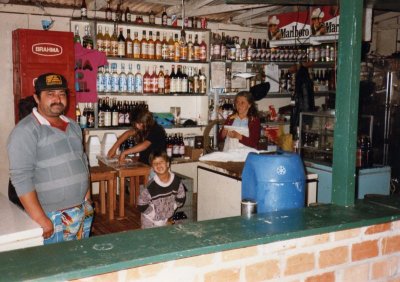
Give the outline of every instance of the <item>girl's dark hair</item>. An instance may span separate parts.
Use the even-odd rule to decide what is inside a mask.
[[[253,96],[250,92],[246,91],[241,91],[237,93],[234,100],[234,105],[236,105],[237,98],[240,97],[245,97],[248,102],[250,105],[250,107],[247,114],[248,118],[253,117],[257,117],[258,115],[258,111]],[[237,109],[235,107],[234,112],[235,113],[237,113]]]
[[[146,138],[148,134],[150,129],[154,126],[155,122],[153,115],[148,109],[143,108],[141,109],[135,109],[132,113],[131,118],[131,122],[133,126],[137,123],[142,123],[143,125],[143,131],[139,131],[139,133],[141,141],[143,141],[145,137]]]
[[[168,156],[166,151],[162,150],[154,150],[149,156],[149,163],[151,166],[154,159],[159,157],[164,159],[167,163],[169,167],[170,165],[170,158]]]

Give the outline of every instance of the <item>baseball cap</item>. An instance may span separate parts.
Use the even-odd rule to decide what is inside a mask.
[[[38,92],[45,90],[64,89],[68,89],[68,85],[66,79],[61,74],[53,73],[47,73],[40,75],[35,81],[35,90]]]

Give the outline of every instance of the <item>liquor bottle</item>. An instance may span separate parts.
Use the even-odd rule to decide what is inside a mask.
[[[158,93],[160,94],[164,94],[165,92],[165,81],[164,74],[163,65],[160,65],[160,69],[158,74],[158,78],[156,79],[158,79],[157,83],[158,87]]]
[[[104,92],[105,88],[105,86],[104,81],[105,83],[104,74],[104,69],[103,67],[99,67],[98,69],[96,83],[97,92]]]
[[[164,6],[163,11],[163,12],[161,16],[161,21],[163,26],[166,26],[167,24],[168,17],[166,12],[166,8]]]
[[[193,72],[193,68],[191,67],[189,67],[188,72],[188,93],[194,93],[194,89]]]
[[[85,28],[85,34],[82,41],[83,41],[83,47],[89,49],[93,49],[93,40],[91,36],[90,30],[90,26],[88,25],[86,25]]]
[[[121,127],[125,125],[125,121],[126,107],[123,106],[121,101],[119,101],[118,104],[118,126]]]
[[[87,104],[84,104],[84,109],[81,116],[80,115],[79,124],[81,129],[87,128]]]
[[[179,156],[182,157],[185,155],[185,146],[183,137],[183,133],[180,133],[179,140]]]
[[[176,132],[173,138],[172,145],[172,157],[174,158],[178,158],[179,156],[179,140],[177,136],[177,134]]]
[[[173,64],[171,68],[170,81],[170,92],[171,94],[175,94],[177,89],[177,79],[174,66]]]
[[[112,88],[111,77],[111,73],[109,71],[109,66],[107,65],[105,66],[104,79],[104,92],[111,92]]]
[[[76,121],[79,125],[80,121],[81,113],[79,106],[79,103],[76,103],[76,110],[75,108],[76,112]]]
[[[267,60],[266,59],[267,46],[267,42],[266,39],[263,39],[261,47],[261,56],[260,60],[263,61]]]
[[[163,38],[161,48],[161,56],[162,60],[168,60],[169,58],[169,50],[168,43],[166,39],[166,35],[164,31],[163,36]]]
[[[200,93],[199,74],[198,76],[197,72],[198,72],[197,68],[194,68],[193,79],[193,93]]]
[[[155,15],[153,11],[151,9],[149,16],[149,24],[153,24],[154,26],[155,22]]]
[[[127,58],[133,58],[133,42],[131,38],[130,29],[127,29],[127,36],[125,42],[125,54]]]
[[[183,77],[181,69],[181,65],[177,65],[177,72],[175,76],[175,91],[177,94],[181,94],[182,92],[182,81]]]
[[[252,56],[252,61],[255,61],[257,57],[257,45],[256,40],[257,39],[253,38],[252,47],[253,51]]]
[[[134,32],[133,49],[133,58],[135,59],[139,59],[141,55],[141,46],[140,42],[138,38],[138,32]]]
[[[250,37],[249,36],[247,46],[246,59],[247,61],[251,61],[252,59],[252,55],[254,51],[252,47],[252,38]]]
[[[170,92],[170,83],[171,79],[170,78],[169,72],[167,69],[165,72],[164,79],[165,87],[164,85],[165,90],[165,94],[169,94]]]
[[[129,126],[130,124],[130,119],[131,113],[133,110],[133,106],[132,108],[128,107],[128,106],[125,101],[124,104],[123,108],[124,116],[124,124],[125,126]]]
[[[204,73],[204,70],[203,73],[201,69],[199,69],[199,93],[204,94],[206,93],[207,87],[207,79]]]
[[[151,88],[151,75],[149,73],[149,68],[147,65],[145,69],[145,74],[143,76],[143,92],[146,93],[151,93],[152,89]]]
[[[207,60],[207,44],[205,43],[204,36],[202,36],[202,40],[200,44],[200,49],[199,60],[203,62],[206,62]]]
[[[120,0],[118,4],[117,3],[117,8],[115,12],[115,21],[117,22],[121,22],[122,20],[122,15],[121,4],[121,0]]]
[[[261,60],[262,46],[261,47],[262,43],[261,39],[257,39],[257,51],[256,60],[259,61]]]
[[[127,76],[125,72],[125,64],[123,63],[121,63],[121,71],[119,75],[119,92],[127,92],[128,90],[128,85]]]
[[[228,59],[233,61],[236,60],[236,47],[235,43],[234,38],[230,38],[228,41],[227,46],[227,50],[229,46],[228,56]]]
[[[269,40],[266,44],[266,48],[265,61],[271,61],[271,49],[269,44]]]
[[[154,43],[155,47],[155,59],[157,60],[161,60],[162,58],[162,43],[160,39],[160,33],[158,30],[156,33],[156,39]]]
[[[116,127],[118,127],[119,123],[119,114],[117,105],[115,97],[114,99],[112,99],[111,116],[111,126]]]
[[[127,92],[130,93],[134,93],[135,91],[135,77],[132,71],[132,64],[129,64],[128,66],[127,83]]]
[[[166,138],[167,139],[166,142],[166,151],[169,158],[172,158],[172,152],[173,148],[172,139],[170,135],[167,135]]]
[[[93,103],[89,103],[88,105],[87,114],[87,127],[90,128],[94,128],[95,125],[95,121]]]
[[[188,48],[186,40],[186,35],[184,30],[181,30],[181,35],[179,44],[180,46],[180,60],[183,61],[187,61],[188,57]]]
[[[225,84],[225,93],[227,93],[231,92],[231,70],[229,67],[226,69]]]
[[[174,45],[174,60],[175,62],[179,62],[181,57],[181,52],[180,54],[181,49],[180,46],[181,44],[179,39],[178,41],[178,34],[175,34]]]
[[[140,64],[137,64],[137,71],[135,75],[135,93],[139,94],[143,93],[143,78],[140,69]]]
[[[111,82],[111,92],[118,92],[119,90],[119,78],[117,70],[117,65],[116,63],[112,63],[112,67]]]
[[[98,127],[104,127],[104,115],[103,100],[101,99],[99,99],[98,104]]]
[[[100,51],[101,52],[105,51],[104,50],[104,36],[102,32],[102,28],[99,24],[98,29],[98,31],[96,35],[96,50]]]
[[[246,61],[247,59],[247,50],[248,48],[246,44],[246,41],[243,37],[240,47],[240,53],[239,60],[242,61]]]
[[[110,0],[108,0],[107,3],[106,11],[105,12],[106,16],[106,20],[108,21],[112,21],[112,11],[110,5]]]
[[[200,61],[201,52],[199,43],[198,42],[198,36],[196,33],[194,43],[193,42],[194,55],[194,61]]]
[[[144,30],[143,29],[141,43],[140,42],[141,47],[141,54],[140,58],[143,59],[148,59],[148,43],[146,35],[146,31]]]
[[[241,49],[239,41],[239,37],[235,37],[235,59],[236,61],[240,61],[241,51]]]
[[[148,47],[148,54],[147,58],[151,60],[154,60],[155,56],[155,43],[153,39],[153,36],[152,31],[149,31],[149,37],[147,45]]]
[[[154,65],[153,67],[153,71],[151,75],[150,82],[151,93],[155,93],[154,94],[158,93],[158,76],[156,72],[156,66]]]
[[[192,40],[192,36],[193,35],[189,34],[189,39],[187,44],[188,52],[188,59],[186,60],[190,61],[194,61],[194,46]]]
[[[124,36],[123,35],[123,28],[121,28],[119,29],[118,44],[118,57],[122,58],[125,57],[126,41]]]
[[[118,56],[118,42],[117,31],[117,27],[115,23],[114,28],[114,30],[110,40],[111,42],[110,46],[111,48],[111,56],[116,57]]]
[[[103,107],[104,115],[104,127],[110,127],[112,124],[112,114],[111,109],[109,105],[109,97],[106,97],[106,100]]]
[[[219,35],[215,33],[214,32],[212,41],[210,44],[210,55],[212,60],[220,60],[221,58],[221,43],[219,39]]]
[[[220,44],[221,51],[220,49],[221,56],[221,60],[226,60],[227,56],[226,39],[225,34],[226,33],[222,32],[222,36]]]
[[[80,43],[81,45],[81,38],[79,34],[79,26],[77,25],[75,25],[74,39],[74,43]]]
[[[172,35],[170,32],[168,43],[168,56],[169,54],[168,60],[169,60],[173,61],[175,57],[175,43],[173,39]]]
[[[103,40],[103,50],[106,54],[106,56],[111,56],[111,38],[109,32],[108,27],[105,27],[105,32]]]
[[[182,85],[181,90],[182,93],[188,93],[188,75],[186,73],[186,68],[187,67],[183,66],[182,77],[182,82],[181,80]]]
[[[125,17],[124,15],[125,22],[131,22],[131,15],[129,7],[127,6],[125,10]]]
[[[280,74],[279,81],[279,92],[282,93],[286,93],[287,87],[287,83],[286,76],[283,69],[282,69]]]
[[[82,20],[86,20],[87,18],[87,8],[86,1],[84,0],[82,0],[81,9],[81,18]]]

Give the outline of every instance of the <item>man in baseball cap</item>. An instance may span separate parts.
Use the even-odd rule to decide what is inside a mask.
[[[43,228],[44,244],[66,241],[88,237],[93,217],[93,211],[90,201],[88,162],[83,150],[81,129],[75,121],[63,115],[67,103],[68,83],[62,75],[55,73],[45,73],[36,78],[34,98],[38,107],[33,109],[32,113],[20,121],[10,134],[7,146],[8,152],[11,181],[27,214]]]

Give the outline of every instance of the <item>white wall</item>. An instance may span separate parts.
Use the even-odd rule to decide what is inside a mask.
[[[41,29],[41,20],[49,17],[39,15],[42,11],[34,7],[7,5],[2,4],[0,7],[0,25],[1,29],[0,50],[0,103],[1,107],[0,114],[0,159],[2,160],[0,163],[0,193],[7,195],[8,181],[9,177],[8,170],[8,160],[6,147],[8,135],[9,135],[14,126],[13,75],[12,48],[12,31],[19,28],[32,29]],[[53,17],[55,20],[52,30],[65,31],[70,31],[69,25],[70,17]],[[58,14],[63,14],[66,10],[59,10]],[[69,10],[67,14],[73,14]],[[15,12],[10,14],[10,11]]]

